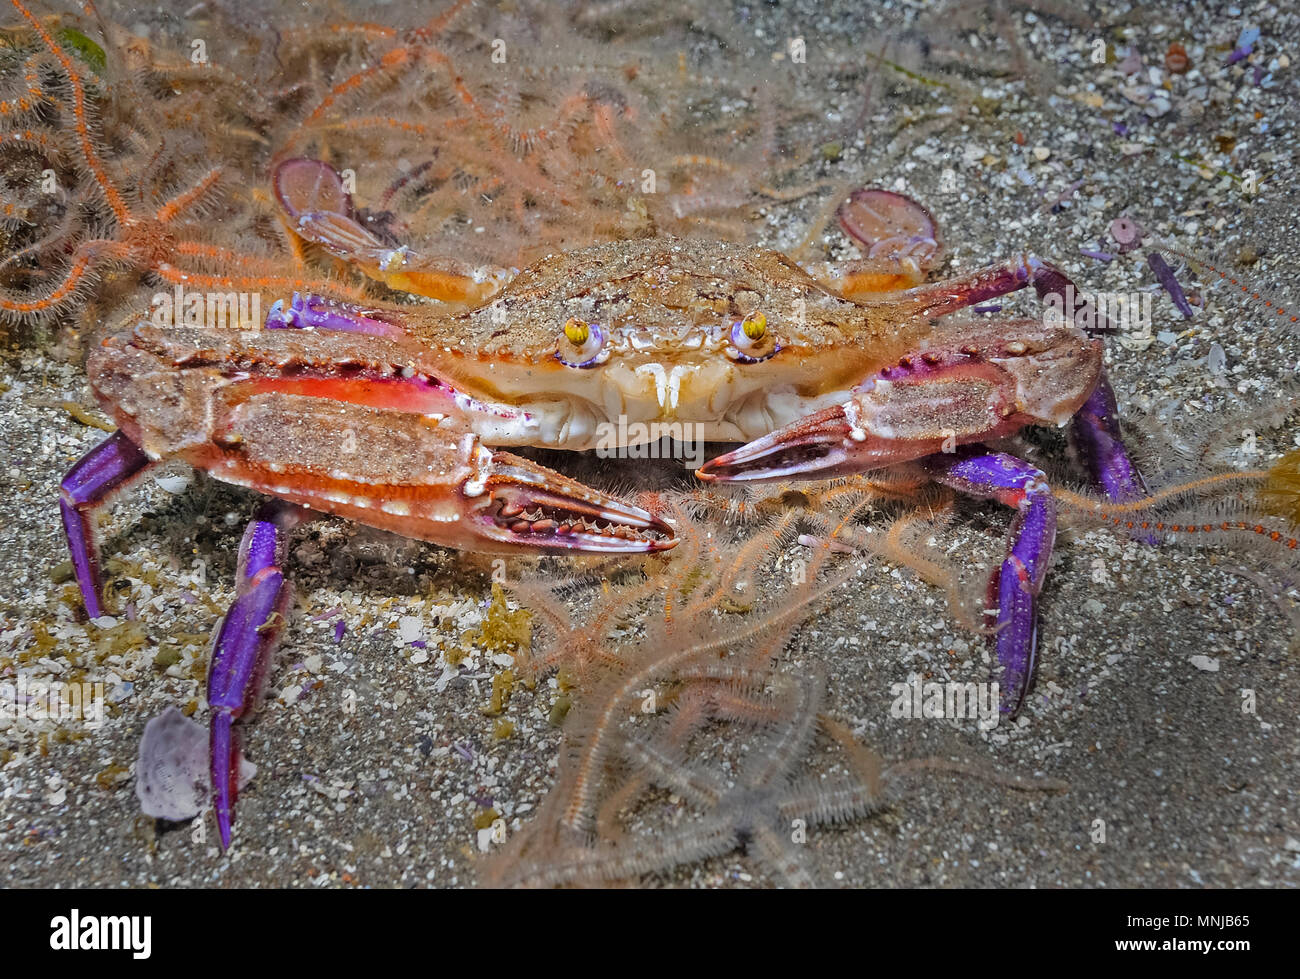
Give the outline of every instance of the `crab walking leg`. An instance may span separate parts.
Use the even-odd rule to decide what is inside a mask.
[[[1095,483],[1111,501],[1124,502],[1142,498],[1148,494],[1142,477],[1128,456],[1120,431],[1117,400],[1103,368],[1097,386],[1071,420],[1070,439],[1080,459]],[[1033,281],[1039,296],[1045,300],[1054,299],[1066,321],[1099,332],[1111,332],[1114,328],[1105,315],[1097,315],[1089,301],[1080,299],[1071,281],[1056,268],[1048,268]]]
[[[934,480],[971,496],[993,499],[1016,510],[1009,536],[1009,546],[1005,558],[990,578],[989,593],[997,598],[996,649],[1001,672],[1001,711],[1013,716],[1020,710],[1035,672],[1037,647],[1037,601],[1050,559],[1056,531],[1056,506],[1044,473],[1010,454],[977,452],[948,457],[934,456],[922,462]]]
[[[1039,283],[1054,287],[1059,280],[1069,281],[1057,268],[1031,255],[1025,254],[1000,264],[973,271],[957,277],[925,284],[892,294],[874,295],[870,302],[895,315],[910,315],[938,318],[964,308],[982,303]]]
[[[210,766],[215,810],[222,847],[229,848],[237,793],[240,747],[234,723],[256,705],[272,655],[285,624],[293,592],[280,567],[285,536],[294,527],[315,515],[307,509],[273,500],[263,505],[245,532],[240,548],[236,599],[218,627],[210,660],[207,695],[210,708]]]
[[[836,213],[841,230],[855,242],[865,257],[857,261],[807,269],[816,277],[848,299],[866,298],[875,294],[910,288],[920,284],[927,273],[941,262],[944,250],[934,218],[925,207],[903,194],[878,188],[862,188],[841,203]]]
[[[1095,482],[1112,502],[1126,502],[1148,496],[1142,477],[1129,458],[1121,437],[1116,398],[1104,372],[1097,387],[1071,421],[1070,436],[1079,458]]]
[[[66,475],[61,484],[60,509],[75,575],[87,613],[91,619],[101,616],[99,563],[97,548],[94,541],[93,514],[112,494],[146,469],[152,463],[147,455],[121,431],[117,431],[81,458]]]
[[[924,280],[925,273],[915,259],[904,255],[836,263],[819,263],[804,266],[805,270],[838,294],[849,300],[874,298],[879,294],[897,292],[915,287]]]
[[[891,294],[887,293],[871,297],[871,304],[898,316],[920,316],[936,318],[1033,286],[1040,299],[1052,298],[1059,320],[1071,326],[1078,325],[1089,333],[1106,331],[1110,328],[1104,320],[1098,321],[1091,308],[1066,274],[1051,263],[1027,253],[1000,264],[983,268],[952,278],[924,284]]]
[[[509,270],[493,267],[474,267],[449,259],[437,259],[418,255],[407,246],[391,247],[357,222],[351,196],[339,174],[325,162],[296,157],[280,163],[273,174],[273,192],[295,234],[359,269],[363,274],[391,288],[450,302],[480,303],[498,293],[512,276]]]

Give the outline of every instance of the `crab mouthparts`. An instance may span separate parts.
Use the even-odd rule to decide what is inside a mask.
[[[491,525],[484,529],[496,540],[528,548],[562,551],[651,553],[673,548],[677,542],[672,528],[655,514],[547,470],[542,481],[531,466],[518,468],[507,464],[488,482],[492,503],[484,510],[481,519]]]

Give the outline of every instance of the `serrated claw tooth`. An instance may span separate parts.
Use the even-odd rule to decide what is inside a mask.
[[[503,452],[488,453],[483,449],[473,483],[491,491],[468,493],[469,509],[479,536],[489,548],[605,552],[613,551],[646,553],[665,550],[677,544],[672,528],[650,512],[585,485],[525,459]]]

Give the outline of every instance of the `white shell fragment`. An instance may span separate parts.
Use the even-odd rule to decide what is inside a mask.
[[[189,476],[185,475],[165,475],[158,477],[155,481],[158,486],[166,492],[172,495],[178,495],[184,492],[190,484],[191,480]]]
[[[136,767],[136,792],[144,815],[171,821],[191,820],[208,806],[210,797],[208,765],[208,731],[201,725],[189,719],[174,705],[146,723]],[[241,788],[256,774],[256,766],[241,758],[239,784]]]

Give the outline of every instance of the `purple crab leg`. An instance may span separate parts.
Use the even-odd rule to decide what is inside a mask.
[[[1000,264],[973,271],[954,279],[927,283],[889,295],[873,298],[872,303],[900,307],[906,314],[937,318],[967,307],[979,305],[1033,285],[1041,298],[1060,290],[1071,282],[1059,268],[1028,253]]]
[[[1139,499],[1148,495],[1143,479],[1129,458],[1121,437],[1116,398],[1104,372],[1096,388],[1071,421],[1071,440],[1082,462],[1095,482],[1112,502],[1125,502]]]
[[[1093,480],[1112,502],[1126,502],[1148,495],[1141,476],[1129,457],[1121,437],[1117,400],[1104,370],[1091,395],[1071,420],[1071,441]],[[1058,297],[1066,314],[1074,323],[1092,324],[1095,332],[1112,332],[1114,328],[1105,316],[1095,314],[1089,301],[1078,293],[1073,284],[1060,270],[1045,265],[1033,281],[1040,298]]]
[[[288,531],[311,515],[307,510],[278,500],[265,504],[245,531],[239,554],[237,596],[217,630],[209,667],[207,696],[210,708],[210,767],[216,817],[223,850],[230,845],[239,770],[240,744],[235,722],[257,704],[270,661],[287,618],[292,592],[280,567],[284,538]]]
[[[997,598],[996,651],[1001,673],[1001,712],[1013,716],[1020,710],[1035,673],[1037,649],[1037,624],[1036,603],[1049,564],[1056,531],[1056,506],[1044,473],[1012,455],[976,450],[949,456],[931,456],[923,461],[932,478],[967,495],[996,500],[1017,510],[1010,531],[1006,557],[990,578],[989,593]]]
[[[93,619],[101,616],[99,563],[92,519],[93,511],[106,502],[111,495],[149,466],[151,461],[142,449],[121,432],[117,431],[82,457],[65,476],[61,484],[60,509],[75,575],[88,616]]]

